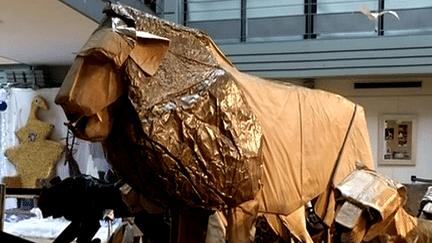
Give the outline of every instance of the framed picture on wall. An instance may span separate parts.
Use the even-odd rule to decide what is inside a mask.
[[[415,165],[417,146],[417,117],[413,114],[383,114],[379,116],[378,158],[378,165]]]

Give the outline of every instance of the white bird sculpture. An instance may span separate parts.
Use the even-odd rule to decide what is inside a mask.
[[[394,16],[398,19],[400,19],[398,15],[395,11],[391,11],[387,10],[380,12],[372,12],[370,9],[365,6],[359,6],[358,10],[366,16],[371,20],[375,20],[376,19],[380,16],[384,14],[390,14]]]

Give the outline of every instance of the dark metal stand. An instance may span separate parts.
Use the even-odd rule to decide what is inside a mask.
[[[0,242],[5,242],[28,243],[32,243],[32,241],[29,241],[13,235],[3,232],[4,227],[4,223],[5,207],[6,197],[27,198],[34,198],[34,197],[39,195],[41,190],[42,189],[37,189],[15,188],[7,188],[4,184],[0,184]]]
[[[432,179],[418,178],[417,176],[413,175],[411,177],[411,181],[414,182],[419,182],[428,183],[432,183]]]
[[[34,242],[26,240],[10,234],[0,231],[0,242],[6,242],[23,243],[34,243]]]
[[[87,222],[79,222],[75,221],[71,222],[67,228],[52,242],[55,243],[68,243],[72,242],[75,238],[77,238],[77,242],[91,242],[95,234],[96,234],[100,227],[99,221],[98,220],[94,221],[91,220]]]
[[[6,190],[6,186],[2,184],[0,184],[0,232],[3,232],[4,226],[4,222],[5,208]]]

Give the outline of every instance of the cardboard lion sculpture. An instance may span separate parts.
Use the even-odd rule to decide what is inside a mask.
[[[252,229],[258,216],[265,217],[270,226],[283,236],[287,231],[305,243],[311,239],[305,232],[306,225],[302,208],[311,200],[319,216],[329,225],[334,219],[335,198],[331,189],[355,169],[358,161],[370,170],[374,167],[365,117],[362,107],[338,95],[279,82],[261,79],[238,71],[207,34],[195,29],[183,27],[119,4],[112,4],[105,10],[106,18],[78,54],[56,97],[56,103],[62,106],[75,135],[83,139],[102,142],[108,159],[119,177],[145,198],[144,208],[151,213],[169,209],[177,211],[182,215],[220,210],[228,220],[227,237],[230,242],[246,242],[253,239]]]

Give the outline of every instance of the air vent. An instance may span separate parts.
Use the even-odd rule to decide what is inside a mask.
[[[370,82],[354,83],[354,89],[370,89],[389,88],[421,88],[422,86],[422,81],[405,81],[403,82]]]

